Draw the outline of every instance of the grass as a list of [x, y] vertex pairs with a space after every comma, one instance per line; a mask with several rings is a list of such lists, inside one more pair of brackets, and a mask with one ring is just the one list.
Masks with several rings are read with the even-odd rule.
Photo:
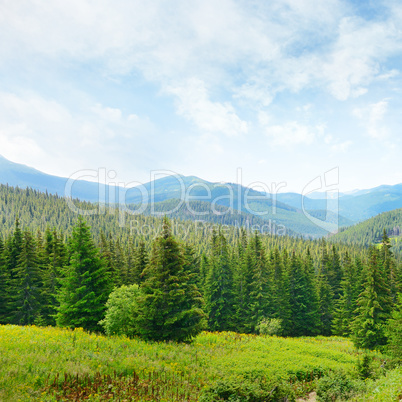
[[402, 369], [401, 367], [394, 370], [388, 372], [385, 377], [383, 377], [377, 380], [369, 380], [367, 384], [367, 390], [365, 394], [357, 397], [353, 401], [376, 401], [380, 402], [402, 401]]
[[[101, 400], [117, 398], [129, 400], [148, 400], [169, 401], [180, 400], [195, 401], [208, 389], [223, 381], [227, 383], [261, 383], [278, 384], [284, 382], [290, 385], [296, 394], [302, 395], [314, 388], [315, 380], [330, 370], [336, 371], [355, 372], [358, 354], [349, 340], [335, 337], [293, 338], [266, 337], [231, 333], [202, 333], [190, 344], [160, 343], [149, 343], [136, 339], [121, 337], [109, 337], [87, 333], [80, 329], [69, 330], [50, 327], [44, 328], [30, 326], [24, 327], [8, 325], [0, 327], [0, 401], [50, 400]], [[382, 356], [374, 351], [372, 355], [380, 361]]]

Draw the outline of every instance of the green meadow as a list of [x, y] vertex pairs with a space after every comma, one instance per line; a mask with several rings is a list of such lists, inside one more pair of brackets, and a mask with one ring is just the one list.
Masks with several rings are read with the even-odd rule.
[[[203, 332], [190, 344], [164, 343], [152, 343], [124, 337], [108, 337], [84, 332], [80, 329], [70, 330], [49, 327], [21, 326], [6, 325], [0, 327], [0, 401], [37, 400], [43, 401], [62, 400], [181, 401], [218, 400], [216, 395], [221, 395], [223, 400], [266, 400], [263, 395], [272, 395], [272, 400], [279, 400], [282, 391], [292, 397], [302, 397], [315, 389], [317, 379], [330, 372], [345, 372], [354, 375], [360, 356], [348, 339], [336, 337], [296, 338], [267, 337], [263, 336], [238, 334], [230, 332], [215, 333]], [[376, 393], [391, 392], [384, 377]], [[380, 366], [382, 359], [381, 353], [370, 351], [375, 365]], [[243, 395], [245, 399], [230, 399], [230, 392]], [[371, 394], [376, 383], [371, 383]]]

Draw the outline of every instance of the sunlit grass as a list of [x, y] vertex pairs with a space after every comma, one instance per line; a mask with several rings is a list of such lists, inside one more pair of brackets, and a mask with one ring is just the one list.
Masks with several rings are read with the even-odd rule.
[[69, 330], [50, 327], [42, 328], [33, 326], [25, 327], [7, 325], [0, 327], [0, 400], [25, 400], [32, 397], [50, 401], [49, 384], [61, 382], [65, 374], [91, 379], [104, 375], [126, 379], [138, 378], [136, 387], [154, 387], [162, 396], [173, 392], [196, 396], [206, 387], [220, 379], [244, 379], [265, 378], [272, 381], [308, 382], [330, 370], [354, 371], [358, 357], [351, 341], [343, 338], [285, 338], [244, 335], [229, 332], [219, 333], [202, 333], [190, 344], [162, 343], [149, 343], [136, 339], [130, 339], [123, 337], [109, 337], [87, 333], [80, 329]]

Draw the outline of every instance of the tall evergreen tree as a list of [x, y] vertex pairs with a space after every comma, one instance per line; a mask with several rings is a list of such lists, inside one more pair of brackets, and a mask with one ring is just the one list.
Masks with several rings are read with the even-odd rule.
[[292, 328], [291, 335], [294, 336], [313, 335], [317, 333], [318, 320], [317, 313], [317, 303], [316, 294], [313, 283], [313, 279], [307, 271], [298, 257], [293, 253], [290, 261], [289, 280], [290, 301]]
[[349, 336], [351, 331], [350, 326], [355, 317], [356, 304], [358, 296], [360, 293], [360, 274], [358, 271], [358, 267], [360, 267], [360, 262], [359, 260], [353, 263], [348, 253], [346, 252], [343, 265], [343, 277], [341, 283], [341, 294], [339, 299], [336, 303], [336, 308], [334, 313], [333, 328], [333, 333], [342, 336]]
[[250, 299], [251, 315], [249, 318], [252, 330], [254, 332], [256, 327], [262, 319], [268, 317], [272, 312], [272, 291], [270, 274], [264, 248], [262, 246], [260, 235], [256, 231], [249, 243], [248, 252], [251, 253], [252, 269], [252, 280], [250, 288]]
[[38, 317], [40, 312], [41, 300], [41, 289], [42, 283], [41, 272], [38, 263], [38, 257], [35, 240], [30, 231], [25, 230], [23, 234], [22, 247], [18, 260], [17, 266], [14, 270], [13, 280], [15, 293], [13, 297], [12, 308], [13, 306], [12, 319], [13, 323], [21, 325], [32, 325]]
[[6, 252], [4, 244], [0, 237], [0, 324], [6, 324], [8, 321], [9, 309], [10, 311], [9, 300], [10, 295], [9, 292], [9, 287], [10, 285], [8, 272], [7, 267], [5, 254]]
[[60, 235], [57, 232], [54, 228], [52, 232], [47, 228], [45, 235], [46, 264], [43, 276], [43, 301], [42, 316], [46, 324], [51, 325], [55, 325], [56, 323], [55, 318], [57, 311], [58, 304], [57, 295], [60, 288], [60, 280], [63, 269], [66, 263], [66, 251]]
[[371, 246], [369, 262], [365, 268], [363, 284], [363, 290], [357, 301], [358, 306], [356, 311], [357, 315], [352, 325], [353, 335], [353, 339], [356, 347], [370, 349], [384, 346], [386, 343], [385, 324], [391, 313], [392, 301], [390, 290], [383, 275], [383, 266], [378, 250]]
[[61, 287], [58, 296], [59, 305], [56, 320], [58, 326], [71, 328], [80, 327], [90, 331], [101, 331], [101, 327], [98, 322], [103, 318], [105, 310], [105, 305], [111, 289], [111, 283], [106, 267], [100, 256], [99, 250], [95, 246], [91, 236], [90, 230], [85, 221], [80, 217], [73, 231], [70, 243], [70, 263], [64, 271], [64, 276], [61, 280]]
[[280, 254], [278, 248], [275, 248], [271, 260], [273, 275], [273, 317], [280, 319], [283, 332], [283, 335], [287, 336], [292, 332], [291, 311], [290, 303], [289, 282], [289, 278], [287, 270], [284, 265]]
[[192, 274], [186, 262], [182, 248], [172, 235], [169, 221], [166, 217], [163, 222], [163, 228], [161, 236], [156, 239], [154, 243], [149, 263], [144, 273], [145, 280], [142, 286], [144, 296], [140, 301], [139, 331], [145, 339], [164, 341], [172, 340], [179, 341], [186, 341], [197, 335], [204, 328], [205, 314], [203, 310], [203, 298], [191, 278]]
[[140, 241], [139, 245], [138, 246], [135, 250], [134, 264], [133, 266], [132, 277], [133, 283], [141, 284], [144, 280], [144, 276], [143, 275], [144, 271], [147, 266], [148, 262], [148, 254], [145, 243], [144, 241]]
[[234, 329], [235, 320], [234, 293], [234, 283], [233, 272], [226, 239], [221, 232], [219, 234], [213, 233], [212, 240], [212, 255], [210, 261], [210, 267], [207, 279], [206, 288], [206, 293], [207, 311], [209, 319], [208, 323], [209, 329], [217, 331], [230, 330]]

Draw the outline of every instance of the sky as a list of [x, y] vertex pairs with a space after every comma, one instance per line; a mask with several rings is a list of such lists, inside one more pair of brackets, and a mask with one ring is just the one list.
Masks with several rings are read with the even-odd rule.
[[382, 0], [347, 1], [329, 0], [172, 0], [168, 1], [106, 0], [0, 0], [0, 154], [14, 162], [23, 163], [50, 174], [68, 177], [83, 170], [106, 169], [115, 183], [146, 182], [164, 171], [197, 176], [210, 181], [237, 182], [241, 169], [242, 184], [248, 186], [260, 181], [270, 188], [281, 184], [283, 191], [302, 192], [310, 181], [330, 171], [339, 171], [339, 190], [344, 191], [402, 182], [402, 1]]

